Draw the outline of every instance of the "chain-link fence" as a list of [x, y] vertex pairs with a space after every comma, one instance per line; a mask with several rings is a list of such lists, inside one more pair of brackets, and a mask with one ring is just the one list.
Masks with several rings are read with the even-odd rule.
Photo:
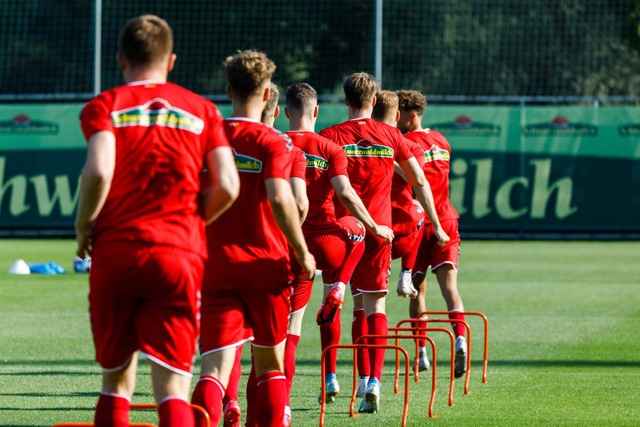
[[415, 88], [428, 95], [430, 100], [470, 102], [547, 102], [588, 100], [633, 101], [640, 99], [640, 3], [635, 0], [562, 0], [538, 2], [527, 0], [243, 0], [227, 1], [195, 0], [179, 2], [172, 0], [2, 0], [0, 10], [0, 101], [49, 100], [84, 100], [101, 90], [123, 82], [115, 61], [119, 30], [129, 17], [150, 12], [164, 17], [174, 29], [178, 62], [171, 80], [213, 99], [224, 99], [226, 81], [221, 66], [225, 57], [238, 49], [255, 48], [266, 52], [279, 65], [275, 80], [280, 86], [303, 80], [312, 84], [325, 99], [340, 98], [343, 78], [354, 71], [367, 71], [377, 76], [385, 89]]

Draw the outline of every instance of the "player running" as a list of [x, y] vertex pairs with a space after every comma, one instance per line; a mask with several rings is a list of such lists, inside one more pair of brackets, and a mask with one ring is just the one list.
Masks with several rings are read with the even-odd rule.
[[[398, 166], [393, 177], [391, 194], [392, 216], [394, 239], [392, 249], [392, 259], [402, 258], [401, 269], [397, 287], [397, 296], [415, 298], [418, 293], [411, 281], [411, 273], [414, 265], [422, 235], [422, 226], [425, 220], [425, 211], [433, 227], [437, 242], [440, 246], [444, 246], [450, 239], [442, 228], [436, 211], [430, 185], [426, 178], [423, 186], [412, 186], [404, 179], [404, 172]], [[400, 117], [398, 96], [395, 92], [383, 90], [377, 94], [377, 101], [372, 114], [373, 119], [395, 127]], [[404, 140], [422, 168], [425, 162], [424, 154], [420, 145], [410, 140]], [[414, 200], [413, 196], [414, 192], [418, 200]]]
[[291, 163], [291, 142], [286, 136], [260, 123], [261, 115], [269, 96], [271, 77], [277, 67], [264, 53], [248, 50], [228, 57], [225, 62], [225, 71], [229, 80], [228, 93], [233, 102], [232, 116], [224, 121], [224, 128], [235, 155], [235, 161], [240, 174], [241, 190], [238, 199], [231, 208], [207, 229], [209, 257], [205, 267], [202, 298], [202, 330], [200, 343], [202, 362], [201, 376], [192, 395], [192, 402], [204, 407], [210, 413], [212, 425], [217, 425], [222, 413], [221, 403], [234, 362], [238, 345], [251, 340], [256, 374], [256, 390], [247, 389], [248, 400], [256, 403], [247, 407], [247, 425], [279, 425], [283, 422], [286, 393], [284, 370], [284, 350], [287, 332], [291, 275], [289, 265], [289, 243], [293, 249], [305, 277], [314, 277], [315, 262], [304, 241], [298, 213], [289, 182]]
[[[433, 224], [425, 224], [425, 228], [414, 268], [413, 284], [419, 291], [418, 297], [410, 302], [409, 314], [413, 319], [426, 310], [426, 271], [430, 267], [435, 274], [448, 309], [450, 319], [465, 321], [463, 302], [457, 288], [457, 274], [460, 251], [460, 239], [458, 231], [458, 215], [449, 199], [449, 174], [451, 150], [449, 144], [442, 134], [436, 131], [422, 128], [422, 120], [426, 105], [426, 99], [420, 92], [403, 90], [397, 92], [399, 99], [400, 118], [398, 122], [399, 129], [405, 133], [405, 137], [420, 144], [424, 152], [425, 159], [424, 172], [432, 188], [437, 213], [443, 228], [451, 239], [445, 246], [439, 246]], [[466, 371], [467, 346], [464, 326], [461, 322], [452, 324], [456, 339], [455, 377], [461, 377]], [[426, 350], [426, 341], [420, 344], [420, 369], [427, 370], [429, 366]]]
[[[324, 292], [325, 300], [317, 316], [317, 322], [320, 326], [322, 348], [339, 343], [341, 333], [340, 310], [346, 285], [363, 253], [365, 228], [373, 235], [390, 242], [394, 235], [389, 227], [379, 225], [374, 221], [350, 183], [347, 172], [348, 161], [344, 152], [339, 146], [314, 132], [319, 110], [316, 89], [305, 83], [298, 83], [288, 87], [286, 114], [290, 122], [289, 135], [295, 145], [303, 150], [307, 161], [306, 178], [309, 203], [309, 215], [302, 227], [309, 248], [323, 273]], [[336, 376], [336, 351], [331, 351], [326, 360], [326, 388], [327, 402], [332, 403], [340, 391]], [[334, 195], [353, 216], [344, 216], [338, 219], [335, 214]], [[306, 305], [311, 295], [312, 280], [299, 287]]]
[[[188, 402], [198, 331], [198, 303], [206, 248], [204, 237], [206, 220], [211, 221], [224, 212], [238, 194], [239, 182], [231, 151], [222, 127], [222, 118], [214, 104], [166, 80], [175, 63], [172, 29], [158, 16], [144, 15], [128, 21], [122, 30], [117, 58], [127, 84], [101, 93], [83, 108], [80, 119], [83, 132], [88, 142], [87, 160], [83, 169], [76, 222], [77, 255], [83, 257], [91, 252], [89, 307], [97, 360], [102, 368], [102, 389], [97, 404], [94, 422], [96, 426], [129, 426], [129, 408], [135, 385], [138, 351], [150, 360], [153, 392], [157, 405], [161, 427], [194, 425], [193, 411]], [[204, 205], [198, 204], [201, 194], [199, 175], [203, 167], [205, 158], [211, 187], [203, 192]]]
[[[390, 201], [391, 183], [394, 172], [394, 161], [406, 172], [408, 182], [413, 185], [423, 185], [424, 177], [418, 163], [408, 149], [399, 130], [386, 124], [372, 120], [371, 115], [379, 87], [373, 76], [363, 72], [350, 75], [343, 85], [349, 120], [322, 130], [319, 134], [341, 145], [348, 159], [348, 175], [352, 185], [376, 223], [390, 227], [392, 222]], [[352, 276], [351, 284], [354, 297], [354, 322], [352, 326], [353, 339], [366, 334], [387, 335], [388, 324], [385, 312], [385, 298], [388, 291], [388, 274], [391, 252], [390, 241], [368, 233], [365, 239], [365, 251]], [[359, 412], [373, 413], [379, 411], [380, 381], [384, 361], [385, 349], [362, 350], [358, 357], [360, 374], [367, 383], [364, 398], [359, 408]], [[387, 339], [371, 339], [368, 343], [382, 345], [386, 344]], [[338, 217], [346, 213], [344, 208], [338, 205], [335, 210]]]

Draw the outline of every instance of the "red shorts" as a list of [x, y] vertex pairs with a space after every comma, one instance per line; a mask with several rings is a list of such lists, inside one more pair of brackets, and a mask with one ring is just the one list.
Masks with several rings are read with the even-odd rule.
[[305, 308], [310, 300], [312, 294], [313, 286], [313, 280], [305, 280], [295, 279], [292, 283], [292, 294], [290, 298], [291, 309], [291, 313], [296, 312]]
[[236, 290], [219, 290], [203, 289], [201, 312], [201, 326], [200, 345], [201, 355], [231, 347], [253, 340], [254, 345], [264, 347], [272, 347], [278, 345], [286, 339], [290, 309], [290, 299], [291, 291], [289, 287], [266, 290], [253, 290], [239, 283]]
[[412, 250], [415, 246], [417, 239], [422, 236], [422, 229], [420, 229], [408, 234], [395, 235], [392, 244], [392, 253], [391, 258], [394, 259], [402, 258]]
[[317, 268], [323, 271], [329, 271], [338, 269], [343, 265], [346, 256], [353, 245], [363, 241], [366, 233], [364, 226], [354, 217], [346, 216], [337, 220], [337, 222], [322, 228], [322, 234], [314, 235], [305, 238], [309, 250], [314, 256]]
[[93, 248], [92, 265], [90, 277], [89, 308], [97, 360], [105, 370], [114, 370], [124, 365], [132, 354], [138, 350], [150, 360], [163, 365], [180, 374], [190, 375], [195, 353], [198, 330], [197, 310], [203, 269], [203, 258], [197, 254], [173, 247], [131, 243], [111, 243]]
[[430, 266], [432, 271], [444, 264], [451, 264], [457, 271], [458, 267], [460, 252], [460, 237], [458, 231], [458, 222], [456, 218], [451, 220], [446, 220], [441, 222], [443, 229], [450, 237], [450, 241], [443, 247], [439, 247], [432, 224], [425, 225], [422, 239], [414, 267], [414, 273], [419, 273], [424, 274]]
[[362, 293], [377, 292], [388, 292], [388, 286], [389, 272], [391, 257], [391, 245], [384, 240], [380, 239], [368, 233], [365, 238], [365, 246], [364, 253], [354, 271], [351, 282], [352, 291], [352, 295], [356, 296]]
[[409, 208], [405, 209], [398, 207], [393, 207], [392, 212], [392, 229], [394, 234], [401, 235], [410, 234], [421, 229], [422, 225], [424, 224], [426, 215], [424, 210], [418, 201], [414, 200]]

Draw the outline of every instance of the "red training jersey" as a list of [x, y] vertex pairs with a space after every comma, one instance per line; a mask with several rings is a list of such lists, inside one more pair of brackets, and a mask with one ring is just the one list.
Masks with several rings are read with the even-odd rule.
[[[424, 152], [425, 163], [423, 169], [432, 191], [436, 210], [440, 221], [459, 218], [458, 214], [450, 202], [449, 197], [449, 178], [451, 151], [450, 145], [444, 136], [440, 133], [436, 131], [428, 129], [422, 129], [406, 133], [405, 137], [420, 144]], [[426, 221], [430, 221], [427, 216]]]
[[304, 153], [306, 160], [306, 170], [307, 196], [309, 200], [309, 210], [305, 222], [301, 225], [306, 239], [318, 235], [323, 234], [325, 229], [336, 222], [336, 217], [333, 199], [334, 189], [330, 181], [337, 175], [347, 175], [348, 160], [343, 150], [333, 142], [313, 132], [305, 131], [287, 132], [295, 147], [299, 147]]
[[132, 241], [174, 246], [206, 256], [204, 237], [204, 224], [198, 203], [198, 195], [200, 191], [199, 174], [203, 167], [206, 154], [215, 148], [229, 145], [222, 127], [222, 118], [213, 103], [175, 84], [141, 81], [118, 87], [99, 94], [84, 107], [80, 116], [81, 127], [87, 142], [98, 131], [108, 131], [115, 135], [116, 162], [112, 183], [104, 205], [96, 219], [93, 244], [115, 241]]
[[295, 178], [305, 179], [306, 173], [306, 160], [304, 152], [299, 148], [294, 145], [291, 152], [292, 157], [292, 161], [290, 177]]
[[[402, 133], [396, 128], [369, 118], [362, 118], [352, 120], [326, 128], [319, 134], [333, 141], [342, 147], [348, 159], [348, 175], [353, 187], [360, 197], [374, 220], [377, 224], [391, 227], [391, 207], [390, 198], [392, 179], [394, 172], [394, 161], [401, 162], [408, 160], [412, 155], [403, 139]], [[336, 212], [339, 217], [346, 215], [348, 211], [342, 206], [336, 206]]]
[[278, 226], [272, 212], [265, 184], [266, 179], [279, 178], [289, 181], [292, 161], [291, 142], [287, 136], [252, 119], [232, 117], [224, 120], [224, 129], [235, 155], [235, 162], [240, 178], [240, 193], [234, 204], [215, 221], [207, 227], [207, 238], [209, 253], [209, 259], [205, 267], [205, 278], [204, 287], [212, 286], [218, 289], [235, 289], [240, 282], [245, 288], [249, 286], [253, 289], [263, 289], [277, 283], [286, 286], [290, 280], [289, 259], [289, 252], [287, 239]]
[[[392, 180], [391, 200], [392, 212], [392, 229], [395, 234], [408, 234], [415, 231], [415, 220], [411, 213], [413, 206], [413, 195], [412, 186], [399, 175], [395, 173]], [[404, 140], [412, 154], [414, 156], [422, 169], [425, 163], [424, 154], [420, 145], [406, 138]]]

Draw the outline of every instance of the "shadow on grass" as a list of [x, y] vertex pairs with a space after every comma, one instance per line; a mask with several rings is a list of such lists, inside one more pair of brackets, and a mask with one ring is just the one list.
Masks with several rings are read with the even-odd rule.
[[[640, 368], [640, 361], [600, 360], [588, 360], [584, 359], [580, 360], [493, 360], [489, 357], [488, 364], [488, 368], [503, 367], [524, 367], [539, 368], [543, 367], [552, 368], [631, 368], [636, 369]], [[319, 367], [319, 359], [296, 359], [296, 366], [305, 367]], [[344, 356], [338, 355], [337, 365], [343, 367], [351, 367], [352, 363], [351, 354], [347, 355], [346, 352]], [[391, 367], [395, 368], [395, 363], [390, 355], [391, 351], [388, 352], [385, 362], [385, 367]], [[482, 367], [482, 361], [478, 360], [473, 360], [472, 365], [474, 369]], [[439, 367], [446, 366], [449, 362], [448, 357], [441, 362], [437, 362]]]

